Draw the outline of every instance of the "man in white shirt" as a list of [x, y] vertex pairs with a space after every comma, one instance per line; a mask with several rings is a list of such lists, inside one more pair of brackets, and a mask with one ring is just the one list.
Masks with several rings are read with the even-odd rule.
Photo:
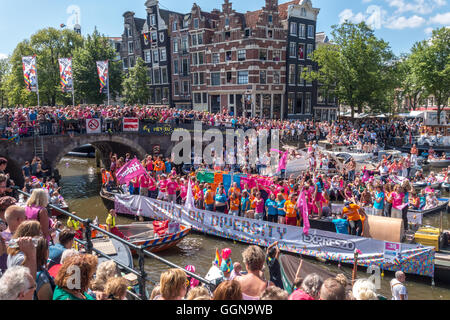
[[408, 297], [407, 290], [404, 284], [406, 278], [404, 272], [400, 271], [397, 271], [395, 275], [395, 279], [392, 280], [390, 284], [391, 288], [392, 296], [392, 300], [408, 300]]

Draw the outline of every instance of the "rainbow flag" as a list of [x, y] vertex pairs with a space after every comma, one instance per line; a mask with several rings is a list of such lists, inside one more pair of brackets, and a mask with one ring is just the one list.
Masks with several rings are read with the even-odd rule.
[[149, 41], [149, 37], [148, 33], [143, 33], [144, 38], [146, 43], [150, 42]]
[[37, 77], [36, 56], [34, 55], [35, 56], [30, 56], [22, 57], [23, 69], [24, 79], [27, 89], [31, 92], [37, 92], [38, 82]]
[[109, 61], [107, 60], [105, 61], [97, 61], [97, 68], [100, 84], [100, 93], [107, 93], [109, 84]]
[[214, 264], [220, 268], [222, 263], [222, 259], [219, 253], [219, 251], [220, 250], [216, 249], [215, 258]]
[[70, 58], [61, 58], [57, 60], [59, 61], [60, 75], [61, 80], [60, 81], [62, 91], [65, 92], [72, 91], [73, 89], [73, 85], [72, 64], [72, 59]]

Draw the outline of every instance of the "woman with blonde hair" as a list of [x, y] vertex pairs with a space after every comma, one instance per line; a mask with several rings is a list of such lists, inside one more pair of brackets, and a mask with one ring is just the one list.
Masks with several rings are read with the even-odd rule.
[[112, 277], [114, 278], [109, 278], [105, 286], [105, 288], [104, 292], [106, 296], [106, 300], [126, 300], [126, 296], [128, 285], [128, 281], [125, 279], [121, 277]]
[[183, 270], [179, 269], [171, 269], [161, 274], [160, 281], [160, 289], [161, 295], [156, 297], [155, 300], [180, 300], [184, 299], [187, 291], [188, 281], [186, 274]]
[[187, 295], [186, 300], [195, 300], [201, 297], [208, 297], [208, 301], [209, 300], [211, 299], [209, 291], [205, 287], [200, 286], [190, 289]]
[[116, 263], [112, 260], [108, 260], [103, 262], [99, 264], [96, 270], [95, 280], [92, 282], [91, 289], [94, 291], [99, 291], [103, 292], [105, 290], [105, 286], [107, 282], [110, 278], [116, 277], [118, 275]]
[[375, 284], [371, 281], [367, 279], [358, 279], [353, 286], [353, 290], [352, 291], [353, 297], [357, 300], [378, 300], [378, 297], [376, 293], [376, 289]]
[[47, 192], [43, 189], [34, 189], [31, 196], [28, 200], [26, 204], [27, 205], [25, 211], [28, 220], [36, 220], [40, 222], [41, 229], [44, 237], [49, 241], [51, 240], [50, 230], [51, 224], [51, 220], [49, 219], [48, 212], [46, 208], [49, 203], [49, 197]]

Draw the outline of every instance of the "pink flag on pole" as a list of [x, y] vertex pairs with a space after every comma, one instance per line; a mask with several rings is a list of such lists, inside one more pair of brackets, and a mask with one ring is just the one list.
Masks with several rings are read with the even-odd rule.
[[303, 231], [305, 235], [308, 235], [309, 234], [310, 224], [309, 219], [308, 206], [305, 193], [303, 190], [300, 196], [297, 203], [297, 207], [302, 210], [303, 224], [304, 224]]
[[122, 185], [126, 184], [130, 181], [136, 177], [140, 176], [143, 174], [147, 175], [147, 173], [145, 169], [139, 161], [138, 159], [133, 159], [126, 164], [121, 168], [119, 170], [116, 175], [117, 180], [120, 185]]

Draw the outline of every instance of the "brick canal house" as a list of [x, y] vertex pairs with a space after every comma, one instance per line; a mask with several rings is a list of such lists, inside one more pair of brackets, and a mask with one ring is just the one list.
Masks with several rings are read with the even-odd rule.
[[182, 14], [160, 9], [157, 0], [146, 1], [147, 20], [135, 18], [132, 12], [125, 13], [125, 30], [121, 52], [125, 71], [130, 66], [134, 65], [135, 57], [140, 56], [146, 61], [152, 81], [149, 85], [151, 93], [150, 103], [171, 105], [180, 108], [190, 108], [214, 112], [232, 112], [236, 115], [250, 117], [303, 119], [317, 116], [322, 119], [332, 119], [336, 113], [330, 95], [323, 99], [323, 91], [318, 91], [316, 82], [307, 82], [302, 76], [303, 71], [316, 70], [317, 66], [311, 61], [311, 55], [316, 47], [316, 21], [320, 9], [313, 8], [310, 0], [296, 0], [278, 5], [278, 0], [265, 0], [265, 5], [261, 10], [239, 13], [234, 10], [229, 0], [224, 0], [222, 11], [215, 9], [211, 12], [204, 12], [195, 2], [189, 14]]

